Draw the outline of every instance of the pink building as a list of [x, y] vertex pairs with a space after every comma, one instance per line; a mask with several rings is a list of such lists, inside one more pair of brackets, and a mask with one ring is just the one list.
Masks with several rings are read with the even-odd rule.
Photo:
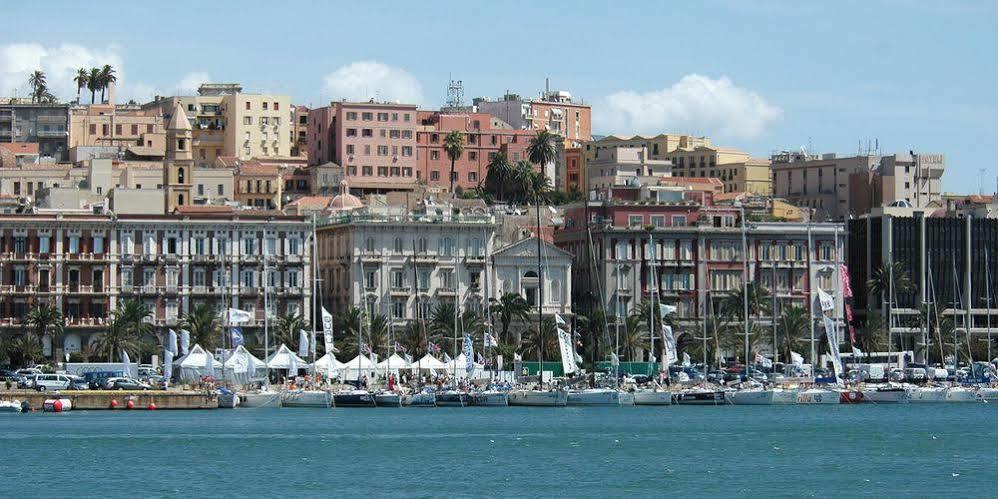
[[417, 178], [415, 173], [417, 164], [416, 153], [417, 106], [413, 105], [368, 102], [364, 103], [333, 102], [328, 106], [310, 110], [308, 116], [307, 142], [309, 163], [313, 166], [333, 162], [343, 167], [345, 179], [355, 191], [374, 193], [414, 188]]

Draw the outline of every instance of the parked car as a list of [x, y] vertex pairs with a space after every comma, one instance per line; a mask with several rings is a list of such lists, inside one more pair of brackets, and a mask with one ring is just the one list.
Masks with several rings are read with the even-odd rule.
[[108, 378], [121, 377], [124, 375], [119, 371], [96, 371], [84, 373], [82, 376], [89, 384], [90, 389], [107, 389], [104, 385]]
[[69, 389], [72, 380], [69, 375], [63, 374], [36, 374], [31, 381], [31, 388], [39, 391], [56, 390], [62, 390]]
[[148, 390], [152, 388], [147, 384], [143, 383], [136, 379], [120, 377], [118, 378], [110, 378], [106, 384], [108, 389], [115, 390]]
[[89, 382], [82, 377], [73, 375], [70, 375], [70, 390], [89, 390]]

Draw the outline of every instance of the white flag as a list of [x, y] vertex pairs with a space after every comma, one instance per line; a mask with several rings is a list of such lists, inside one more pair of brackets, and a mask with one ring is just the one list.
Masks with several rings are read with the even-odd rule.
[[175, 357], [178, 352], [178, 340], [177, 335], [175, 331], [169, 328], [167, 338], [165, 344], [165, 349], [171, 352]]
[[252, 314], [246, 311], [234, 308], [228, 308], [228, 321], [230, 325], [249, 323], [252, 319]]
[[122, 363], [122, 371], [124, 376], [128, 377], [132, 376], [130, 368], [130, 360], [128, 355], [126, 351], [122, 349], [121, 353]]
[[443, 353], [444, 363], [451, 363], [452, 359], [453, 360], [445, 351], [444, 355]]
[[490, 333], [486, 332], [484, 335], [484, 347], [498, 347], [498, 343], [496, 339]]
[[466, 372], [468, 377], [471, 377], [474, 371], [474, 356], [473, 341], [472, 337], [469, 333], [465, 333], [462, 347], [462, 352], [466, 358]]
[[755, 355], [755, 362], [760, 365], [767, 368], [771, 368], [773, 364], [771, 359], [767, 358], [757, 352]]
[[174, 358], [174, 353], [168, 349], [164, 349], [164, 353], [163, 376], [166, 382], [170, 382], [172, 375], [172, 366]]
[[836, 383], [840, 382], [842, 374], [844, 374], [839, 347], [838, 333], [834, 319], [825, 316], [824, 322], [826, 337], [828, 344], [829, 352], [832, 358], [833, 369], [836, 377]]
[[791, 356], [792, 362], [793, 365], [799, 367], [803, 366], [804, 362], [804, 359], [801, 354], [795, 352], [791, 352]]
[[303, 330], [299, 330], [299, 337], [298, 356], [304, 358], [308, 356], [309, 350], [309, 343], [308, 334]]
[[562, 317], [561, 315], [556, 313], [555, 316], [556, 324], [558, 325], [562, 325], [566, 324], [566, 322]]
[[664, 317], [676, 312], [677, 311], [677, 307], [673, 305], [663, 304], [659, 304], [661, 317]]
[[515, 362], [522, 361], [522, 357], [520, 354], [516, 353], [514, 353], [514, 360]]
[[180, 355], [185, 356], [189, 353], [190, 343], [190, 332], [183, 328], [180, 332]]
[[321, 316], [324, 340], [324, 347], [326, 352], [329, 353], [333, 352], [334, 348], [333, 325], [333, 317], [323, 306], [321, 309]]
[[683, 351], [682, 358], [682, 366], [687, 367], [692, 366], [691, 359], [688, 353], [684, 352]]
[[671, 327], [663, 323], [662, 326], [662, 336], [664, 345], [665, 363], [667, 365], [671, 365], [678, 361], [678, 357], [676, 341]]
[[503, 365], [503, 356], [501, 355], [497, 355], [496, 360], [497, 370], [501, 372]]
[[567, 332], [559, 328], [558, 331], [558, 337], [561, 357], [563, 368], [565, 374], [571, 374], [577, 372], [576, 360], [576, 356], [573, 348], [571, 335]]
[[611, 353], [611, 365], [614, 366], [619, 366], [620, 362], [619, 357], [616, 353]]
[[835, 306], [835, 301], [832, 295], [824, 291], [820, 288], [816, 288], [820, 307], [823, 312], [828, 312], [834, 310]]
[[853, 356], [857, 358], [862, 357], [863, 353], [860, 349], [854, 346], [853, 345], [852, 350]]

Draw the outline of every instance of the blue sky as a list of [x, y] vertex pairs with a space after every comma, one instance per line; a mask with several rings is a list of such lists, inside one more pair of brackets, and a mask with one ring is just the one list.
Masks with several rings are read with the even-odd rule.
[[111, 62], [121, 69], [121, 95], [139, 99], [186, 90], [202, 80], [241, 82], [247, 90], [286, 93], [297, 103], [317, 105], [333, 98], [369, 95], [415, 101], [430, 108], [444, 101], [448, 74], [464, 81], [467, 96], [497, 96], [507, 90], [535, 96], [549, 76], [555, 88], [566, 89], [594, 105], [594, 133], [685, 132], [710, 135], [719, 144], [740, 147], [762, 157], [775, 150], [812, 145], [816, 152], [856, 153], [858, 142], [877, 139], [883, 151], [941, 152], [947, 155], [946, 191], [977, 191], [980, 168], [987, 168], [985, 190], [993, 192], [998, 168], [988, 160], [998, 132], [998, 66], [994, 53], [998, 38], [994, 25], [998, 4], [981, 2], [858, 1], [854, 2], [533, 2], [512, 0], [500, 2], [197, 2], [84, 4], [55, 1], [6, 4], [0, 46], [0, 94], [23, 93], [26, 68], [42, 65], [60, 97], [72, 97], [71, 67]]

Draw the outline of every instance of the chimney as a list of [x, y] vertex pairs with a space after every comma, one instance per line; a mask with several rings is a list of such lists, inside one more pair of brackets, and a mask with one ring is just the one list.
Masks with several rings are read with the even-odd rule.
[[113, 107], [115, 103], [115, 96], [116, 82], [113, 81], [109, 83], [108, 90], [108, 97], [107, 101], [109, 105]]

